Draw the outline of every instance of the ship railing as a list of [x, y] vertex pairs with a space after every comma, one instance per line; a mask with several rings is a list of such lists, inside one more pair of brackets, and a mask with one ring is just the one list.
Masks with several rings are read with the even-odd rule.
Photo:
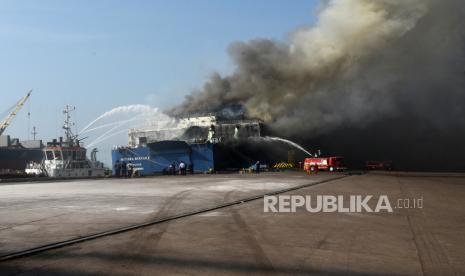
[[240, 124], [238, 125], [245, 124], [256, 124], [263, 123], [263, 121], [256, 119], [242, 119], [244, 120], [239, 119], [237, 120], [224, 120], [218, 121], [218, 124]]

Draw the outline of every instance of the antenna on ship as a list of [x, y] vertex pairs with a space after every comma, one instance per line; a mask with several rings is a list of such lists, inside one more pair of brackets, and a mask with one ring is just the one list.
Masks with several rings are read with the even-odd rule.
[[71, 117], [70, 113], [75, 110], [75, 107], [73, 106], [66, 105], [64, 111], [63, 109], [63, 113], [65, 116], [65, 120], [63, 126], [63, 128], [65, 131], [66, 142], [70, 142], [71, 143], [76, 137], [72, 132], [72, 126], [74, 126], [74, 123], [71, 122]]
[[30, 118], [31, 114], [29, 110], [27, 114], [28, 118], [27, 129], [27, 135], [29, 141], [30, 138], [30, 133], [31, 135], [30, 130]]
[[33, 126], [33, 131], [30, 133], [34, 136], [33, 137], [34, 142], [36, 140], [36, 136], [38, 133], [36, 130], [36, 126]]

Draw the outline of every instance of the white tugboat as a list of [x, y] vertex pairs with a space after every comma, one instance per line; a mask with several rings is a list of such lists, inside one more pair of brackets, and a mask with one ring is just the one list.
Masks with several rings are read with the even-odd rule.
[[101, 177], [105, 175], [105, 169], [102, 163], [96, 160], [96, 155], [97, 151], [95, 148], [91, 153], [91, 159], [86, 158], [86, 148], [82, 147], [78, 138], [78, 136], [73, 134], [71, 128], [74, 124], [70, 122], [71, 117], [70, 113], [74, 110], [74, 107], [66, 106], [63, 112], [65, 116], [63, 128], [65, 131], [65, 140], [61, 136], [58, 142], [55, 138], [52, 142], [47, 143], [47, 146], [43, 149], [44, 157], [42, 164], [29, 164], [25, 171], [29, 174], [34, 175], [38, 175], [38, 168], [40, 168], [40, 174], [43, 174], [49, 177]]

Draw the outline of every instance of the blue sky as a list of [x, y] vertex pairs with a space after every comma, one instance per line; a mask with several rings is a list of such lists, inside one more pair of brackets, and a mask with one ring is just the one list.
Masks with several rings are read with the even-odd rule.
[[62, 108], [66, 103], [76, 106], [77, 125], [83, 126], [94, 118], [113, 107], [130, 104], [146, 104], [166, 108], [182, 101], [184, 95], [201, 86], [212, 72], [218, 71], [224, 74], [232, 71], [234, 67], [227, 54], [227, 47], [231, 42], [262, 38], [285, 40], [289, 33], [299, 27], [313, 25], [317, 0], [269, 1], [262, 0], [250, 1], [241, 0], [141, 1], [13, 1], [0, 1], [0, 114], [12, 105], [30, 89], [35, 89], [31, 98], [6, 133], [22, 139], [28, 139], [27, 112], [31, 113], [30, 127], [37, 126], [40, 139], [48, 140], [61, 134]]

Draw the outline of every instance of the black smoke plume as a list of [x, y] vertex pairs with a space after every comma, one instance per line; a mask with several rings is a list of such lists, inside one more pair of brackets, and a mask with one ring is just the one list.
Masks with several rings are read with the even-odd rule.
[[287, 41], [281, 42], [264, 39], [233, 43], [228, 50], [237, 67], [233, 74], [226, 76], [214, 74], [201, 90], [187, 96], [185, 102], [171, 110], [171, 114], [205, 111], [222, 111], [232, 106], [243, 105], [246, 116], [263, 119], [273, 130], [288, 137], [292, 137], [312, 147], [322, 148], [329, 153], [347, 154], [353, 163], [360, 165], [367, 159], [393, 159], [401, 168], [412, 169], [464, 170], [465, 131], [465, 4], [460, 0], [351, 0], [323, 1], [315, 26], [301, 28], [293, 32]]

